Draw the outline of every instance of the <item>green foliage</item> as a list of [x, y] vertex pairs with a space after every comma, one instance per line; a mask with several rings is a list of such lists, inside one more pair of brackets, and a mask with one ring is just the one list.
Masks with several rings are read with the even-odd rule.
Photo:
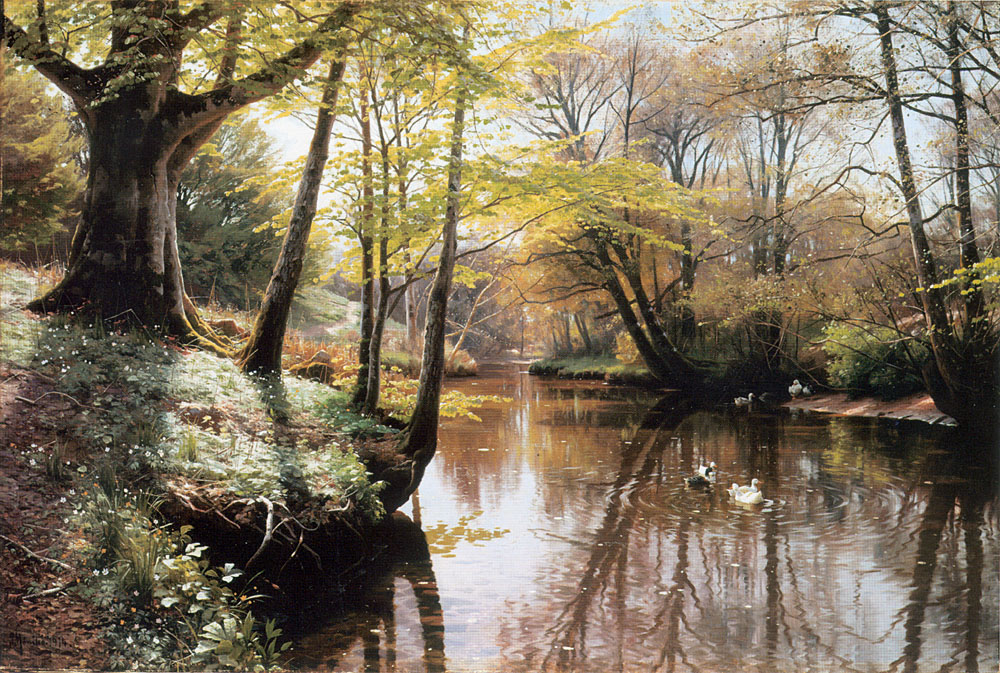
[[823, 347], [829, 358], [828, 371], [831, 383], [846, 390], [852, 395], [873, 394], [887, 401], [921, 390], [923, 386], [919, 373], [922, 366], [930, 360], [930, 351], [924, 344], [889, 327], [853, 324], [844, 322], [832, 322], [824, 330], [825, 342]]
[[[320, 286], [300, 283], [292, 303], [289, 315], [288, 326], [295, 329], [302, 329], [315, 325], [333, 325], [343, 321], [348, 314], [352, 303]], [[358, 312], [356, 306], [352, 312]]]
[[529, 373], [540, 375], [553, 375], [565, 378], [588, 379], [603, 379], [609, 369], [617, 367], [621, 364], [614, 356], [580, 356], [576, 357], [552, 358], [535, 361], [529, 367]]
[[71, 136], [69, 119], [60, 97], [47, 92], [44, 78], [34, 73], [8, 69], [0, 93], [0, 114], [3, 132], [0, 136], [0, 151], [3, 155], [3, 190], [2, 195], [3, 227], [0, 231], [0, 249], [22, 250], [32, 245], [45, 243], [76, 215], [76, 202], [83, 189], [83, 179], [73, 159], [82, 141]]
[[183, 173], [178, 189], [177, 218], [179, 252], [185, 271], [185, 279], [195, 296], [211, 296], [221, 303], [247, 309], [253, 307], [266, 286], [281, 242], [267, 232], [259, 233], [255, 230], [290, 206], [291, 197], [289, 191], [273, 187], [268, 177], [276, 160], [276, 151], [265, 130], [253, 118], [236, 118], [224, 124], [209, 143], [203, 146]]

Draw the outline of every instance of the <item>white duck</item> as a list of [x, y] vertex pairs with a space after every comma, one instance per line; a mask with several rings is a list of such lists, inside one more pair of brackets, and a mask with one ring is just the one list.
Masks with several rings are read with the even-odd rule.
[[803, 385], [802, 388], [802, 396], [804, 397], [808, 397], [812, 395], [813, 393], [812, 389], [807, 385]]
[[755, 394], [751, 392], [748, 396], [744, 397], [738, 397], [734, 398], [734, 405], [737, 407], [747, 407], [752, 405], [755, 397]]
[[698, 468], [698, 474], [685, 478], [685, 482], [690, 486], [703, 486], [713, 484], [716, 480], [716, 464], [713, 460], [708, 466], [702, 465]]
[[792, 385], [788, 387], [788, 391], [791, 397], [795, 398], [800, 396], [803, 392], [803, 386], [798, 379], [795, 379], [792, 384]]
[[749, 486], [740, 486], [734, 482], [728, 492], [738, 503], [747, 504], [761, 504], [763, 501], [763, 496], [758, 487], [759, 480], [754, 478]]

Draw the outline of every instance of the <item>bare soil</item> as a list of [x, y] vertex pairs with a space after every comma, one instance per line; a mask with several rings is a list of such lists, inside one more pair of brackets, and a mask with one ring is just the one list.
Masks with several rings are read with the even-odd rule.
[[884, 401], [873, 398], [862, 398], [852, 399], [842, 393], [817, 394], [806, 398], [793, 399], [783, 405], [790, 409], [797, 409], [848, 416], [873, 417], [918, 421], [941, 425], [956, 425], [954, 419], [940, 412], [935, 406], [930, 396], [925, 393], [918, 393], [891, 401]]
[[71, 590], [89, 571], [78, 563], [72, 548], [81, 541], [79, 531], [67, 530], [71, 505], [66, 495], [69, 483], [51, 479], [37, 457], [33, 466], [25, 452], [51, 449], [57, 441], [65, 445], [66, 458], [76, 464], [76, 448], [63, 440], [52, 420], [74, 412], [74, 402], [54, 393], [50, 382], [30, 370], [0, 364], [0, 536], [0, 637], [0, 669], [106, 669], [107, 649], [101, 634], [107, 620], [93, 603]]

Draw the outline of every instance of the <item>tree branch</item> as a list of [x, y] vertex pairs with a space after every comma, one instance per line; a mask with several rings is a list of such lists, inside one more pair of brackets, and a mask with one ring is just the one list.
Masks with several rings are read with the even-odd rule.
[[30, 38], [27, 33], [9, 18], [3, 16], [3, 39], [8, 47], [20, 58], [26, 61], [70, 97], [77, 106], [83, 108], [101, 89], [101, 79], [95, 71], [84, 69], [58, 53], [45, 44]]

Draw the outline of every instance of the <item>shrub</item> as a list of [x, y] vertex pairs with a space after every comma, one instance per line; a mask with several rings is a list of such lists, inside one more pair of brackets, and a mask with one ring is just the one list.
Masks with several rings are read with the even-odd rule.
[[922, 342], [888, 327], [852, 324], [844, 322], [832, 322], [824, 328], [825, 343], [823, 347], [829, 357], [828, 370], [831, 384], [844, 389], [852, 396], [873, 394], [887, 401], [924, 389], [919, 373], [921, 367], [929, 361], [930, 353]]

